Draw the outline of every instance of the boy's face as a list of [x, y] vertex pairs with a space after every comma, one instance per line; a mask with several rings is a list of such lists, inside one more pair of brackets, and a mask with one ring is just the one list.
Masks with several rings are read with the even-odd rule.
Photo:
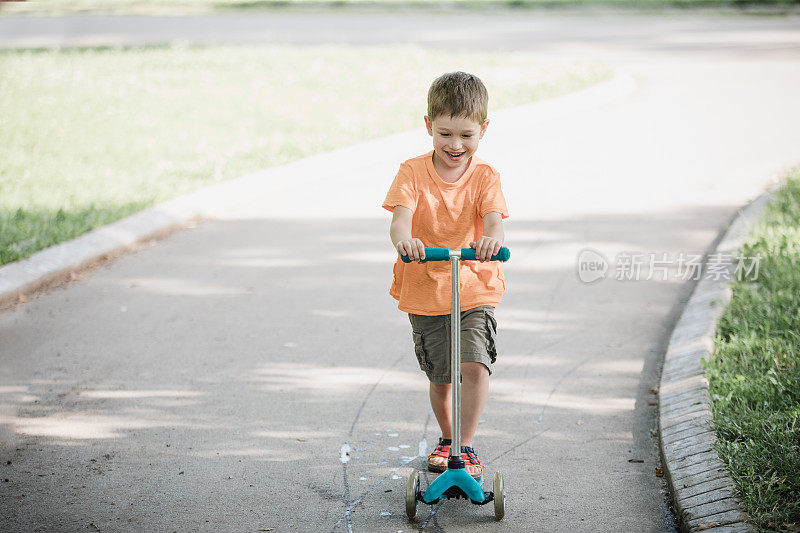
[[447, 168], [455, 170], [466, 166], [470, 158], [477, 150], [479, 142], [483, 136], [489, 123], [488, 119], [481, 124], [463, 116], [455, 117], [440, 115], [431, 120], [427, 115], [425, 121], [428, 132], [433, 138], [434, 153], [437, 159]]

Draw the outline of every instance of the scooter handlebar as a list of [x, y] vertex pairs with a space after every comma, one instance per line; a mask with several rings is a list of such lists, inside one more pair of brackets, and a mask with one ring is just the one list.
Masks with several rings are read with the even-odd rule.
[[[449, 248], [443, 248], [425, 247], [425, 258], [422, 262], [433, 261], [450, 261], [450, 252]], [[507, 261], [510, 257], [510, 252], [508, 248], [503, 246], [496, 255], [492, 256], [490, 260], [495, 261]], [[460, 254], [461, 260], [475, 260], [475, 248], [462, 248]], [[406, 263], [412, 262], [412, 259], [406, 255], [400, 255], [402, 261]]]

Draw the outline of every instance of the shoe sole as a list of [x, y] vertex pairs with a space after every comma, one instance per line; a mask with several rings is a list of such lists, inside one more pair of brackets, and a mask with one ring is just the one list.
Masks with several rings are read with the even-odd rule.
[[427, 465], [428, 469], [428, 471], [436, 473], [443, 473], [446, 469], [446, 465], [436, 465], [428, 463]]

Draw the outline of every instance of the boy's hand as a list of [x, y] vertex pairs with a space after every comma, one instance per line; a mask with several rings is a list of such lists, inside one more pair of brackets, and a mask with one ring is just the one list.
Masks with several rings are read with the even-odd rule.
[[397, 250], [400, 255], [405, 255], [415, 261], [420, 262], [425, 259], [424, 245], [420, 239], [416, 238], [413, 238], [399, 241], [396, 246]]
[[475, 255], [477, 260], [482, 262], [490, 260], [492, 256], [497, 254], [502, 246], [501, 241], [495, 238], [487, 236], [483, 236], [477, 241], [470, 242], [470, 247], [474, 248], [476, 251]]

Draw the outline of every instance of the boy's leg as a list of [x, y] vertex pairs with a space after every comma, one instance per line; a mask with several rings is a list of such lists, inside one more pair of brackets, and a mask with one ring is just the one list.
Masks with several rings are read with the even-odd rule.
[[441, 434], [443, 438], [448, 439], [452, 438], [452, 407], [451, 384], [441, 384], [430, 382], [430, 386], [429, 391], [431, 406], [441, 430]]
[[[488, 396], [489, 378], [489, 372], [485, 365], [475, 362], [463, 362], [462, 367], [462, 398], [461, 445], [472, 447], [473, 439]], [[440, 428], [442, 437], [448, 439], [452, 438], [451, 432], [452, 426], [452, 401], [450, 384], [439, 384], [430, 382], [429, 387], [430, 402]]]
[[462, 368], [461, 429], [461, 446], [472, 447], [473, 439], [488, 396], [489, 380], [489, 370], [483, 363], [473, 362], [462, 362]]
[[[429, 392], [431, 405], [441, 430], [442, 439], [451, 439], [452, 420], [451, 416], [452, 408], [451, 385], [449, 383], [445, 384], [441, 384], [430, 382]], [[431, 456], [428, 460], [428, 464], [445, 468], [447, 464], [447, 458], [438, 456]]]
[[472, 447], [475, 434], [488, 397], [489, 379], [490, 373], [489, 366], [494, 362], [496, 355], [494, 339], [496, 330], [496, 322], [494, 318], [494, 308], [490, 306], [482, 306], [462, 312], [461, 335], [462, 363], [461, 367], [462, 387], [461, 410], [461, 446]]

